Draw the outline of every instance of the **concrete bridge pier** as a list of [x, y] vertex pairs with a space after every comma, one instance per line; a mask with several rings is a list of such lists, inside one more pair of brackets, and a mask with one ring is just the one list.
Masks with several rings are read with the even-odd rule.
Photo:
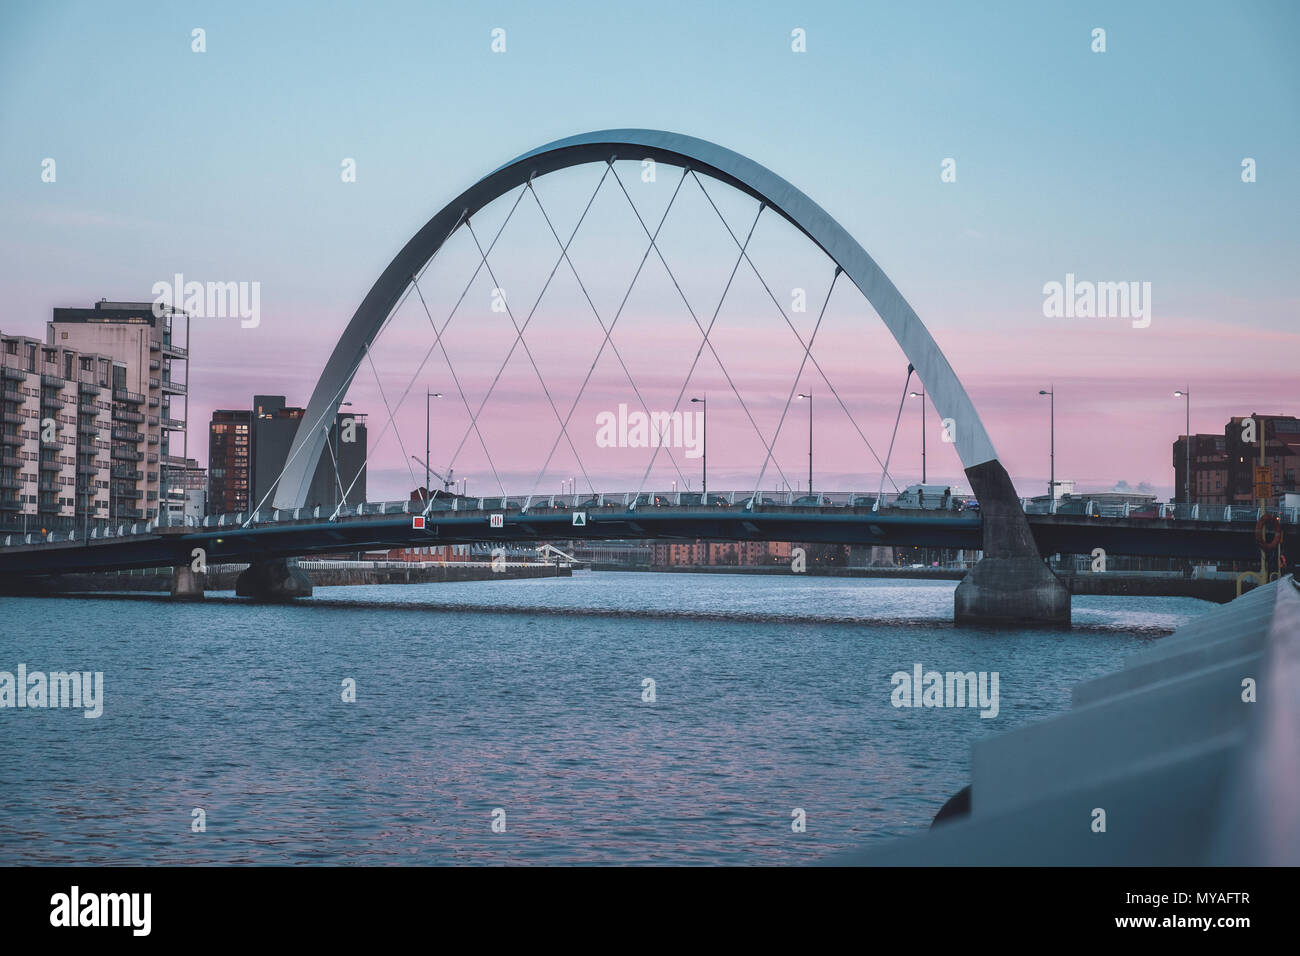
[[288, 601], [296, 598], [312, 596], [313, 586], [306, 573], [299, 569], [297, 558], [275, 558], [255, 561], [239, 575], [236, 581], [236, 595], [243, 597], [248, 597], [261, 601]]
[[190, 563], [173, 567], [170, 591], [171, 599], [177, 601], [203, 601], [206, 581], [206, 573], [194, 571]]
[[1025, 515], [1008, 474], [996, 459], [965, 470], [980, 506], [983, 526], [983, 557], [958, 585], [954, 599], [954, 619], [956, 624], [1033, 625], [1069, 626], [1071, 620], [1071, 591], [1042, 560]]

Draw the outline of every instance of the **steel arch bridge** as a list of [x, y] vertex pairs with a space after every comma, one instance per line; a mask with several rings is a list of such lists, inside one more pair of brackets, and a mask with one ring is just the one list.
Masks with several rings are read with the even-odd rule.
[[346, 392], [374, 340], [408, 288], [451, 236], [489, 203], [543, 175], [583, 164], [612, 163], [617, 159], [646, 159], [706, 176], [741, 191], [782, 216], [828, 256], [867, 299], [919, 375], [940, 416], [951, 421], [954, 446], [983, 512], [985, 558], [957, 589], [956, 620], [1069, 622], [1069, 591], [1043, 564], [1015, 490], [963, 385], [920, 318], [866, 250], [821, 207], [795, 186], [755, 161], [711, 142], [673, 132], [639, 129], [618, 129], [590, 132], [558, 140], [521, 155], [480, 179], [440, 210], [411, 238], [378, 278], [350, 320], [323, 369], [288, 454], [287, 463], [274, 490], [273, 508], [291, 510], [305, 504], [313, 476], [328, 440], [324, 423], [333, 421]]
[[744, 192], [783, 217], [826, 254], [867, 298], [916, 370], [941, 417], [953, 420], [954, 446], [965, 470], [998, 460], [990, 438], [956, 373], [919, 317], [865, 249], [823, 209], [793, 185], [753, 160], [713, 143], [686, 135], [654, 130], [625, 129], [592, 132], [559, 140], [528, 152], [488, 174], [441, 209], [407, 243], [373, 285], [344, 330], [319, 379], [290, 450], [287, 464], [276, 490], [272, 507], [289, 510], [305, 505], [314, 471], [327, 441], [322, 423], [330, 422], [372, 343], [415, 276], [459, 229], [488, 204], [540, 176], [579, 165], [645, 158], [705, 175]]

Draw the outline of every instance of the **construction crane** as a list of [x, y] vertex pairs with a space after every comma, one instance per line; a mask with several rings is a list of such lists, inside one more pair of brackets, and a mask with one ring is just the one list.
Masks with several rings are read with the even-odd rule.
[[[411, 458], [426, 468], [426, 472], [442, 481], [444, 493], [450, 493], [450, 489], [454, 486], [454, 469], [449, 469], [446, 476], [434, 469], [424, 460], [415, 455], [410, 455]], [[428, 493], [427, 487], [425, 488], [426, 494]]]

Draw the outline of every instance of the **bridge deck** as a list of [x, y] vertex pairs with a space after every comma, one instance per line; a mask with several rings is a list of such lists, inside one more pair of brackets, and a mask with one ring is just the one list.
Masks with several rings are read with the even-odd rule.
[[[202, 548], [206, 562], [236, 562], [324, 553], [470, 543], [615, 539], [783, 541], [861, 545], [940, 547], [979, 550], [984, 530], [979, 512], [879, 510], [863, 507], [797, 507], [767, 504], [754, 506], [664, 506], [630, 509], [613, 505], [585, 512], [580, 526], [569, 508], [552, 508], [429, 512], [422, 528], [415, 528], [415, 516], [406, 512], [341, 516], [333, 520], [279, 513], [280, 518], [244, 526], [147, 528], [135, 534], [85, 540], [26, 540], [20, 535], [0, 537], [0, 572], [8, 576], [190, 564], [195, 548]], [[1101, 547], [1109, 554], [1249, 560], [1259, 557], [1252, 522], [1030, 514], [1029, 521], [1041, 554], [1090, 552]], [[1287, 525], [1288, 534], [1300, 533], [1300, 527]]]

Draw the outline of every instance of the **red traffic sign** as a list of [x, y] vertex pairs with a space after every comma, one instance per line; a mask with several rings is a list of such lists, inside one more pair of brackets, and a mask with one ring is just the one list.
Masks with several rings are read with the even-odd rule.
[[421, 515], [412, 516], [412, 528], [416, 530], [421, 530], [425, 528], [425, 517]]

